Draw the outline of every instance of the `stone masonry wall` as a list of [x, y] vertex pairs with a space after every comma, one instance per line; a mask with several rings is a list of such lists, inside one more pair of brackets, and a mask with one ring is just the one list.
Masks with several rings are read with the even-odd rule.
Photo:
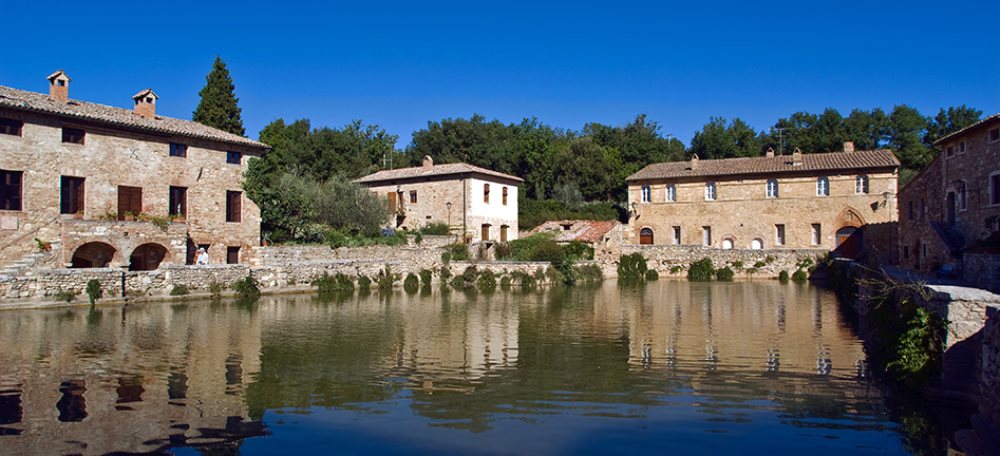
[[983, 330], [982, 354], [981, 363], [980, 388], [983, 400], [981, 409], [990, 419], [995, 427], [1000, 427], [1000, 307], [991, 307], [988, 311], [989, 317]]
[[970, 253], [965, 253], [962, 258], [963, 264], [963, 279], [977, 288], [981, 288], [996, 293], [1000, 293], [1000, 254]]
[[[815, 263], [829, 252], [825, 249], [784, 249], [766, 250], [734, 249], [724, 250], [708, 247], [676, 245], [633, 245], [627, 244], [621, 246], [621, 254], [641, 253], [647, 260], [647, 266], [657, 271], [661, 276], [666, 275], [685, 276], [688, 266], [692, 263], [706, 257], [711, 259], [717, 269], [737, 261], [742, 262], [746, 270], [758, 262], [768, 263], [755, 274], [759, 277], [776, 277], [783, 270], [792, 273], [797, 269], [797, 263], [809, 258]], [[683, 269], [672, 275], [670, 270], [677, 265]], [[767, 257], [772, 257], [773, 261], [767, 262]]]

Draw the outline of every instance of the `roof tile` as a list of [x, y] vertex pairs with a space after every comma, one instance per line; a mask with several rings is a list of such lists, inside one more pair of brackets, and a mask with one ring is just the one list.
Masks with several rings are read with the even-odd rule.
[[453, 163], [449, 164], [437, 164], [426, 168], [422, 166], [389, 170], [382, 170], [355, 180], [359, 183], [369, 183], [393, 180], [461, 174], [478, 174], [510, 180], [517, 182], [523, 182], [522, 178], [470, 165], [466, 163]]
[[692, 161], [668, 162], [649, 165], [627, 178], [627, 182], [654, 179], [769, 174], [793, 172], [842, 171], [862, 169], [899, 167], [900, 163], [890, 150], [864, 151], [802, 154], [801, 164], [793, 164], [792, 155], [782, 155], [771, 157], [750, 157], [708, 160], [697, 160], [697, 165], [692, 168]]

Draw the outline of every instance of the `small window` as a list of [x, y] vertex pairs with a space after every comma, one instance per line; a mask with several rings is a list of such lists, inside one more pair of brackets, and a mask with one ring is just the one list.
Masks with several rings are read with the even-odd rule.
[[651, 200], [651, 187], [648, 185], [643, 185], [641, 188], [641, 202], [646, 203], [650, 202]]
[[705, 184], [705, 200], [711, 201], [716, 200], [717, 196], [716, 189], [716, 183], [710, 182]]
[[785, 224], [775, 224], [775, 244], [779, 246], [785, 245]]
[[908, 216], [909, 220], [914, 220], [916, 215], [915, 205], [914, 201], [909, 201], [908, 204]]
[[502, 190], [502, 205], [506, 206], [508, 203], [508, 187], [503, 187]]
[[18, 211], [22, 210], [22, 185], [23, 171], [17, 171], [0, 170], [0, 210], [7, 210]]
[[816, 188], [816, 196], [829, 196], [830, 192], [829, 181], [828, 177], [822, 176], [817, 179]]
[[755, 250], [759, 250], [763, 249], [763, 242], [761, 239], [757, 238], [752, 240], [750, 245], [751, 249]]
[[673, 244], [676, 245], [680, 245], [681, 243], [681, 227], [679, 226], [673, 226]]
[[241, 199], [242, 193], [238, 191], [226, 191], [226, 221], [229, 222], [237, 223], [241, 222]]
[[169, 156], [174, 157], [187, 157], [187, 152], [188, 146], [184, 144], [170, 143], [169, 146]]
[[766, 186], [766, 198], [778, 198], [778, 181], [775, 179], [768, 179]]
[[856, 194], [869, 194], [869, 177], [866, 175], [858, 175], [856, 178]]
[[85, 131], [81, 129], [71, 128], [62, 128], [62, 143], [70, 143], [83, 145], [85, 142]]
[[734, 248], [735, 242], [732, 238], [724, 238], [722, 242], [721, 246], [723, 250], [727, 250], [732, 249]]
[[988, 131], [988, 140], [989, 142], [993, 142], [1000, 141], [1000, 128], [995, 128]]
[[227, 264], [239, 264], [239, 260], [240, 246], [227, 246]]
[[919, 215], [919, 219], [923, 220], [926, 216], [927, 211], [925, 201], [924, 199], [921, 199], [920, 204]]
[[173, 216], [186, 216], [186, 195], [187, 187], [181, 187], [169, 186], [169, 202], [168, 215]]
[[952, 146], [947, 146], [945, 150], [946, 157], [950, 157], [949, 158], [955, 155], [955, 148]]
[[61, 191], [60, 212], [63, 214], [83, 214], [85, 206], [85, 179], [81, 177], [61, 176]]
[[412, 204], [416, 204], [418, 200], [417, 197], [417, 191], [412, 189], [409, 193], [410, 197], [410, 203]]
[[508, 241], [508, 225], [501, 225], [500, 230], [500, 242], [504, 242], [504, 243]]
[[118, 220], [126, 220], [131, 217], [137, 216], [142, 213], [142, 187], [118, 186]]
[[484, 184], [483, 188], [484, 196], [483, 201], [484, 199], [484, 203], [489, 203], [490, 193], [490, 188], [489, 184]]
[[966, 151], [967, 145], [965, 141], [961, 141], [959, 144], [958, 148], [958, 152], [959, 154], [967, 152]]
[[958, 188], [958, 205], [960, 210], [967, 210], [967, 187], [965, 181], [961, 181]]
[[490, 239], [490, 233], [491, 225], [489, 224], [484, 224], [482, 225], [481, 226], [481, 237], [482, 241], [489, 241]]
[[904, 259], [908, 259], [909, 257], [909, 247], [908, 245], [904, 245], [903, 248], [903, 255]]
[[232, 164], [239, 165], [241, 164], [242, 153], [229, 151], [227, 153], [226, 160], [228, 164]]
[[666, 194], [665, 198], [667, 202], [675, 202], [676, 200], [676, 186], [673, 184], [669, 184], [666, 188]]
[[811, 224], [812, 245], [819, 245], [822, 243], [822, 239], [821, 224]]
[[711, 227], [709, 226], [703, 226], [703, 245], [708, 246], [712, 245], [712, 236]]
[[15, 119], [0, 118], [0, 134], [12, 135], [17, 136], [21, 136], [22, 134], [23, 122]]
[[990, 199], [990, 205], [996, 205], [1000, 204], [1000, 171], [992, 173], [989, 177]]

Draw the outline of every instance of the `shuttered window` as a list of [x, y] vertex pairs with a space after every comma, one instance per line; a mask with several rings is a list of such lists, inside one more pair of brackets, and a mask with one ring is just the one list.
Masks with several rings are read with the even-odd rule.
[[11, 210], [18, 211], [22, 210], [22, 184], [23, 172], [17, 171], [0, 170], [0, 210]]
[[125, 220], [127, 215], [136, 216], [142, 212], [142, 188], [138, 187], [118, 186], [118, 220]]
[[241, 197], [242, 193], [238, 191], [227, 191], [226, 196], [226, 221], [237, 223], [241, 222]]
[[240, 246], [227, 246], [227, 264], [239, 264], [239, 258]]
[[83, 213], [85, 205], [85, 179], [81, 177], [61, 176], [61, 214], [70, 214]]

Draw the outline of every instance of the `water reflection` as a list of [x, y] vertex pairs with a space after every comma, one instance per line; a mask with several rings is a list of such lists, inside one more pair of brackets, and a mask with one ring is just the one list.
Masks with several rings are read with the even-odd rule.
[[126, 320], [123, 309], [0, 312], [0, 447], [19, 453], [65, 453], [148, 452], [183, 446], [206, 446], [245, 453], [288, 450], [327, 452], [332, 445], [347, 445], [362, 452], [441, 450], [464, 453], [494, 448], [521, 453], [659, 449], [737, 451], [752, 447], [791, 450], [813, 446], [831, 452], [865, 449], [899, 454], [903, 450], [876, 389], [869, 387], [862, 347], [841, 320], [832, 295], [814, 288], [770, 283], [696, 284], [662, 281], [643, 288], [620, 288], [611, 283], [595, 288], [556, 289], [533, 294], [442, 292], [264, 298], [256, 303], [201, 303], [130, 306]]

